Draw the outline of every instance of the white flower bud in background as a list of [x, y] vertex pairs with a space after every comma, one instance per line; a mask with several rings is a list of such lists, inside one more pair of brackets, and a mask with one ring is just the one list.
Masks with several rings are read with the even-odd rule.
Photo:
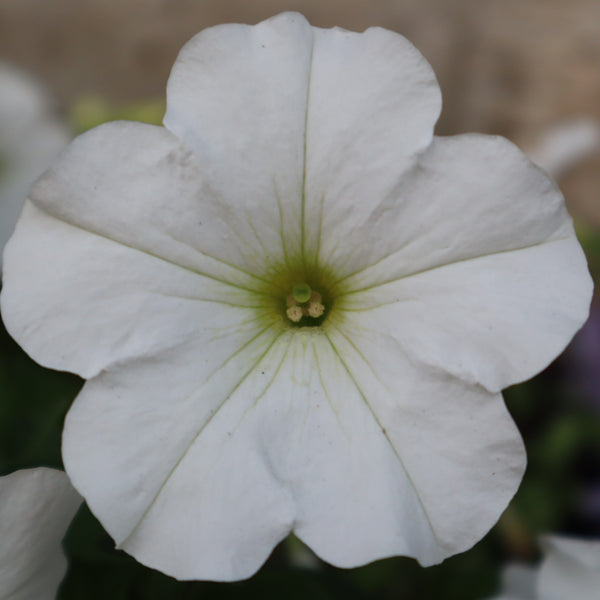
[[70, 139], [68, 128], [55, 112], [54, 107], [49, 97], [37, 81], [25, 73], [4, 63], [0, 63], [0, 254], [14, 228], [32, 183], [48, 166]]

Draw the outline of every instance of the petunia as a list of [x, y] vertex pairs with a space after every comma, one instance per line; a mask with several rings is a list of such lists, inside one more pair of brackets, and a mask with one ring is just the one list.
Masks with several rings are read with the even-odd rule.
[[497, 596], [493, 600], [598, 600], [600, 588], [600, 542], [561, 536], [544, 536], [541, 541], [544, 556], [541, 564], [538, 568], [517, 564], [510, 565], [505, 570], [503, 578], [503, 593]]
[[14, 600], [52, 600], [66, 571], [67, 562], [61, 547], [62, 538], [81, 503], [81, 498], [73, 488], [64, 472], [46, 468], [38, 468], [18, 471], [0, 478], [0, 598]]
[[47, 95], [35, 81], [25, 74], [5, 64], [0, 63], [0, 253], [11, 234], [16, 223], [32, 183], [47, 167], [69, 140], [67, 128], [53, 112], [52, 105]]
[[301, 15], [285, 13], [254, 26], [224, 25], [205, 30], [184, 46], [169, 77], [164, 128], [122, 121], [103, 125], [79, 137], [37, 183], [6, 253], [2, 311], [7, 328], [34, 359], [51, 368], [71, 371], [89, 379], [67, 415], [63, 438], [63, 455], [68, 475], [118, 545], [142, 562], [181, 579], [233, 580], [251, 576], [290, 530], [332, 565], [350, 567], [390, 555], [410, 555], [427, 566], [474, 545], [493, 525], [518, 487], [525, 465], [523, 442], [503, 403], [500, 389], [533, 376], [559, 354], [587, 316], [592, 285], [558, 187], [505, 139], [480, 135], [432, 136], [442, 100], [431, 66], [404, 37], [378, 27], [360, 33], [312, 28]]

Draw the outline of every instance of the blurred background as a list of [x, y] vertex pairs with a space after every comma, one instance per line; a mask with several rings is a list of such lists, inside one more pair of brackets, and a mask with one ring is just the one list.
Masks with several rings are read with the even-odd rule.
[[[40, 82], [54, 102], [54, 110], [74, 134], [107, 120], [129, 118], [159, 123], [164, 109], [164, 91], [169, 72], [181, 46], [202, 28], [224, 22], [257, 22], [284, 10], [299, 10], [316, 26], [362, 30], [374, 24], [395, 30], [411, 40], [435, 68], [445, 103], [436, 131], [441, 136], [473, 131], [504, 135], [532, 154], [539, 153], [548, 135], [574, 120], [586, 122], [588, 134], [600, 121], [600, 0], [121, 0], [2, 0], [0, 7], [0, 60], [26, 71]], [[600, 539], [600, 312], [594, 303], [591, 319], [564, 355], [536, 379], [508, 390], [504, 396], [528, 446], [529, 467], [517, 496], [492, 532], [470, 551], [425, 570], [409, 558], [390, 559], [347, 572], [320, 563], [292, 537], [281, 545], [255, 578], [238, 584], [180, 583], [144, 567], [114, 548], [112, 541], [84, 507], [65, 538], [71, 566], [58, 598], [362, 598], [413, 600], [474, 600], [489, 597], [497, 591], [501, 566], [511, 560], [537, 561], [539, 554], [536, 538], [542, 532], [559, 532]], [[2, 329], [0, 339], [0, 475], [22, 467], [43, 465], [60, 467], [60, 432], [64, 416], [81, 383], [76, 377], [45, 370], [31, 362]], [[600, 147], [591, 144], [573, 161], [566, 161], [557, 174], [596, 281], [600, 281]], [[571, 143], [559, 137], [559, 150]]]

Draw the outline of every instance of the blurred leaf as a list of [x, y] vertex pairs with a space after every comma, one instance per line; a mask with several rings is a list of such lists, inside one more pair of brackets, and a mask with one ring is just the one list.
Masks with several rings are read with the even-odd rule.
[[81, 380], [73, 375], [45, 369], [30, 359], [25, 353], [10, 337], [3, 326], [0, 327], [0, 473], [4, 474], [18, 469], [39, 466], [47, 466], [62, 468], [60, 453], [60, 442], [64, 417], [81, 384]]
[[165, 104], [163, 100], [153, 100], [128, 104], [111, 104], [98, 96], [88, 96], [80, 98], [70, 109], [70, 118], [71, 126], [78, 135], [103, 123], [116, 120], [132, 120], [156, 125], [160, 125], [165, 111]]

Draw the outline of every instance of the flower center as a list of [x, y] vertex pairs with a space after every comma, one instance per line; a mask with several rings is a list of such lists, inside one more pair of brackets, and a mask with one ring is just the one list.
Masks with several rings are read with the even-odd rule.
[[299, 257], [287, 257], [286, 261], [280, 264], [268, 265], [258, 279], [265, 284], [257, 289], [258, 295], [260, 314], [286, 328], [314, 328], [329, 327], [333, 321], [338, 321], [341, 316], [340, 310], [343, 305], [342, 298], [346, 289], [336, 284], [336, 276], [327, 266], [307, 264]]
[[309, 319], [317, 319], [324, 314], [325, 308], [322, 302], [322, 297], [320, 293], [311, 289], [309, 285], [305, 283], [301, 283], [294, 286], [291, 294], [286, 297], [286, 314], [289, 320], [295, 323], [299, 323], [304, 316]]

